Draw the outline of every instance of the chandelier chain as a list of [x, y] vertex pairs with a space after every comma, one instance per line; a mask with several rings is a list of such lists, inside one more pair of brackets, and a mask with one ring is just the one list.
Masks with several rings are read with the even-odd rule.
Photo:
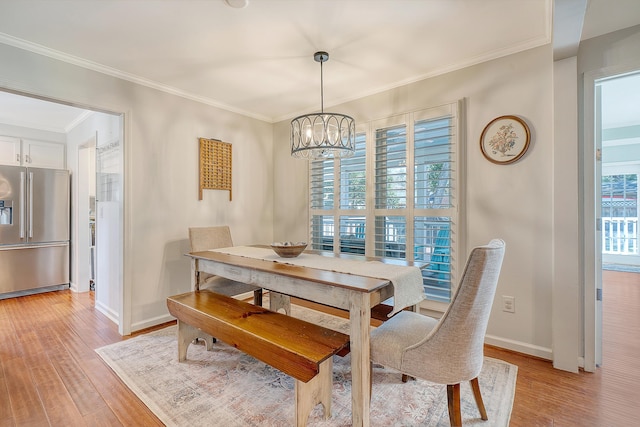
[[321, 72], [321, 113], [324, 113], [323, 93], [323, 61], [320, 62]]

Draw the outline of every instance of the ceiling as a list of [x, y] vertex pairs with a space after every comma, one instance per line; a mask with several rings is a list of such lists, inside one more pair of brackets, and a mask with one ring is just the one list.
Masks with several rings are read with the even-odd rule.
[[[331, 59], [323, 65], [325, 110], [334, 105], [419, 80], [552, 42], [552, 28], [576, 28], [576, 42], [640, 23], [640, 0], [616, 0], [616, 8], [611, 7], [609, 0], [555, 0], [555, 4], [565, 5], [563, 14], [556, 13], [555, 24], [551, 18], [552, 0], [320, 0], [0, 0], [0, 42], [39, 53], [74, 64], [270, 122], [320, 110], [320, 65], [312, 59], [315, 51], [328, 51]], [[87, 112], [70, 107], [60, 110], [58, 105], [0, 92], [0, 122], [65, 131]], [[247, 1], [245, 8], [232, 8], [228, 3], [241, 6]]]

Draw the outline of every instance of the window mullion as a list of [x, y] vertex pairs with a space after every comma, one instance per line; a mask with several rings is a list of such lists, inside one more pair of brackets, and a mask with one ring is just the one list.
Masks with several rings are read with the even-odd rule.
[[374, 127], [372, 123], [368, 123], [366, 131], [366, 157], [365, 161], [366, 167], [366, 223], [365, 256], [373, 256], [375, 252], [375, 196], [375, 148], [376, 144]]
[[413, 125], [414, 121], [414, 114], [410, 113], [406, 115], [407, 130], [406, 143], [406, 210], [405, 214], [406, 228], [406, 252], [405, 256], [408, 261], [414, 259], [414, 221], [415, 189], [415, 175], [414, 171], [415, 157], [414, 155], [415, 129]]

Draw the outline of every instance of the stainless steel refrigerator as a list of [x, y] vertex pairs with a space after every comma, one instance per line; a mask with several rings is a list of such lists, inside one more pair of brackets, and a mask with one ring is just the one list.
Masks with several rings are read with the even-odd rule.
[[0, 165], [0, 299], [27, 293], [46, 290], [46, 288], [69, 284], [69, 269], [70, 185], [69, 171], [61, 170]]

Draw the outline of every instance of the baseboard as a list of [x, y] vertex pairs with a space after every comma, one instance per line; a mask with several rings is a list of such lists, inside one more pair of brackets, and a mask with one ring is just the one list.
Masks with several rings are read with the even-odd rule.
[[584, 357], [579, 357], [578, 360], [578, 367], [584, 369], [585, 365], [585, 361]]
[[[254, 295], [253, 291], [249, 291], [241, 294], [235, 295], [234, 294], [234, 298], [242, 300], [249, 300], [253, 301], [253, 297]], [[262, 291], [266, 293], [265, 294], [269, 292]]]
[[144, 321], [136, 322], [131, 325], [131, 332], [135, 332], [141, 330], [159, 325], [168, 322], [175, 321], [175, 318], [169, 314], [159, 316], [149, 319], [145, 319]]
[[490, 335], [485, 335], [485, 343], [493, 346], [502, 348], [537, 357], [548, 360], [553, 360], [553, 354], [552, 349], [534, 345], [527, 343]]
[[79, 292], [78, 289], [77, 284], [76, 286], [75, 282], [70, 282], [69, 285], [69, 289], [73, 292]]
[[106, 306], [102, 303], [99, 301], [95, 301], [95, 307], [96, 309], [107, 317], [113, 322], [117, 325], [119, 324], [119, 317], [118, 313]]
[[[169, 314], [163, 314], [165, 315], [158, 316], [151, 318], [145, 319], [141, 321], [132, 323], [131, 328], [131, 332], [135, 332], [152, 327], [160, 325], [164, 323], [171, 322], [177, 320]], [[253, 292], [246, 292], [246, 293], [235, 295], [234, 298], [253, 301]]]
[[69, 284], [64, 284], [62, 285], [56, 285], [43, 287], [24, 290], [14, 291], [0, 294], [0, 299], [5, 299], [37, 294], [39, 293], [43, 293], [61, 290], [65, 290], [69, 288]]
[[85, 286], [80, 286], [76, 283], [74, 282], [70, 282], [69, 285], [71, 291], [77, 293], [86, 292], [90, 291], [90, 286], [87, 284], [83, 285]]

